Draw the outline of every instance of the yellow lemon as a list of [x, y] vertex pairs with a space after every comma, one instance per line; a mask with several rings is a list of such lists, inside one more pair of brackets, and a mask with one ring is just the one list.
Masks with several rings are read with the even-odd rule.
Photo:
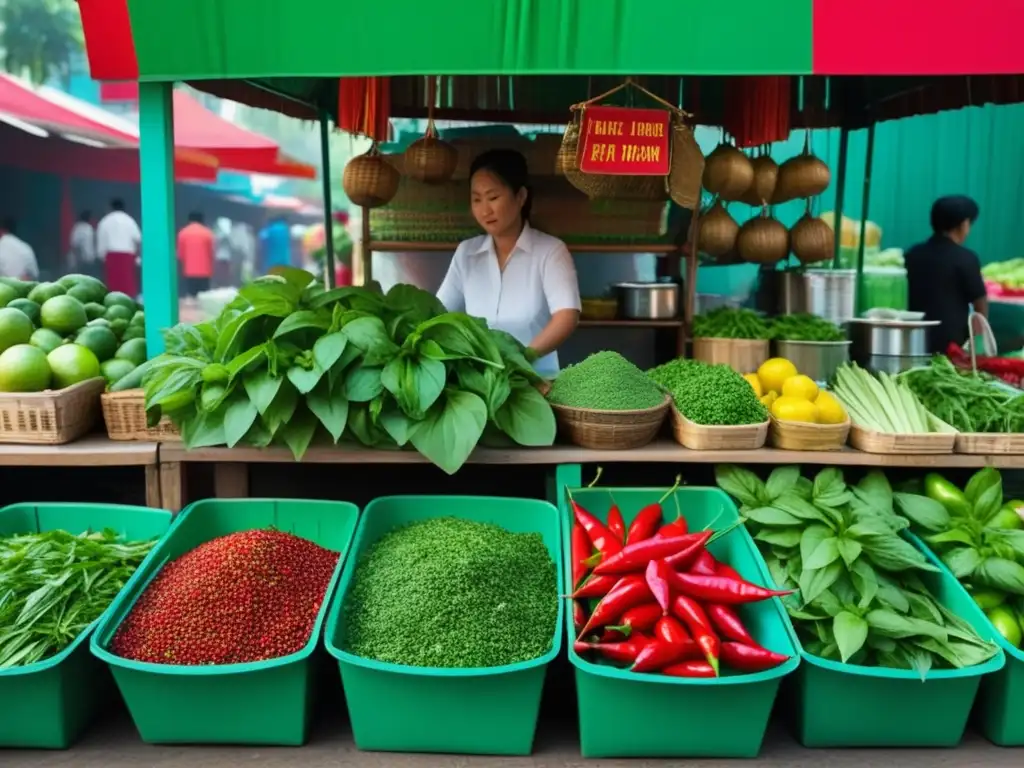
[[814, 403], [805, 399], [783, 395], [776, 400], [771, 407], [771, 412], [774, 417], [782, 421], [789, 421], [813, 423], [818, 423], [818, 408]]
[[770, 391], [759, 399], [766, 407], [770, 409], [772, 405], [779, 396], [777, 392], [773, 391]]
[[817, 398], [819, 391], [817, 384], [809, 377], [805, 375], [796, 375], [787, 379], [783, 384], [782, 391], [782, 395], [785, 396], [801, 398], [813, 402]]
[[764, 362], [758, 369], [757, 375], [762, 387], [762, 391], [766, 392], [770, 390], [781, 392], [783, 384], [786, 380], [798, 374], [796, 367], [791, 361], [783, 358], [772, 358]]
[[756, 374], [753, 373], [743, 374], [743, 377], [751, 386], [757, 395], [759, 398], [764, 394], [760, 380]]
[[815, 401], [818, 411], [818, 422], [822, 424], [840, 424], [846, 421], [847, 415], [841, 403], [829, 392], [821, 391]]

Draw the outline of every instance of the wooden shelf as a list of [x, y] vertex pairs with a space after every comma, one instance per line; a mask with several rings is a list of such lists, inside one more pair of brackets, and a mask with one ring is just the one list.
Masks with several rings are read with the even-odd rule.
[[[638, 244], [620, 244], [601, 243], [584, 245], [567, 244], [570, 251], [577, 253], [619, 253], [624, 254], [643, 253], [668, 254], [680, 251], [680, 246], [673, 244], [658, 243]], [[369, 250], [377, 252], [454, 252], [459, 244], [454, 242], [413, 242], [391, 241], [370, 241]]]
[[599, 327], [622, 328], [680, 328], [684, 325], [682, 319], [646, 320], [638, 320], [616, 319], [607, 320], [593, 319], [581, 319], [579, 322], [579, 327]]

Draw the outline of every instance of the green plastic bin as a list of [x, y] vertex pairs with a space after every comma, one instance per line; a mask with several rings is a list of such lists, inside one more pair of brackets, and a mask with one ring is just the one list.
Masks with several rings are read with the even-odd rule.
[[[101, 621], [101, 617], [83, 632], [59, 654], [31, 665], [0, 670], [0, 748], [23, 748], [65, 749], [73, 744], [113, 698], [114, 692], [106, 667], [89, 653], [88, 638]], [[95, 504], [51, 504], [19, 504], [0, 509], [0, 536], [48, 531], [62, 529], [72, 533], [113, 529], [130, 542], [162, 537], [171, 525], [171, 514], [166, 511], [143, 507]], [[141, 577], [141, 572], [155, 555], [151, 553], [126, 585], [126, 590]]]
[[[318, 649], [323, 621], [352, 539], [359, 513], [357, 506], [343, 502], [259, 499], [203, 500], [186, 507], [140, 573], [142, 578], [125, 589], [101, 622], [92, 639], [91, 652], [108, 664], [142, 739], [149, 743], [238, 744], [300, 746], [306, 741], [317, 666], [314, 652]], [[189, 666], [143, 663], [118, 657], [108, 650], [117, 628], [163, 566], [203, 543], [231, 533], [271, 526], [314, 542], [341, 555], [307, 645], [300, 652], [278, 659], [244, 664]]]
[[540, 533], [555, 564], [560, 595], [563, 590], [560, 557], [560, 535], [557, 510], [547, 502], [524, 499], [463, 496], [405, 496], [374, 499], [364, 510], [351, 554], [332, 604], [325, 633], [328, 652], [338, 660], [356, 747], [362, 750], [501, 755], [528, 755], [532, 750], [546, 669], [561, 649], [561, 610], [553, 627], [551, 648], [545, 655], [529, 661], [493, 668], [441, 669], [382, 663], [343, 651], [345, 632], [343, 605], [360, 556], [387, 532], [410, 523], [443, 516], [496, 524], [510, 531]]
[[[880, 748], [907, 747], [955, 747], [960, 743], [982, 676], [1000, 670], [1006, 662], [1002, 651], [985, 663], [964, 669], [931, 670], [923, 682], [915, 671], [844, 664], [808, 654], [801, 649], [803, 663], [795, 677], [792, 702], [796, 736], [804, 747], [857, 747]], [[984, 640], [996, 641], [995, 631], [971, 597], [948, 571], [936, 573], [919, 572], [920, 576], [938, 602], [970, 624]], [[912, 535], [904, 531], [904, 536], [928, 556], [928, 550]], [[764, 579], [772, 581], [767, 566], [762, 564]]]
[[[611, 665], [585, 660], [573, 650], [574, 629], [570, 610], [565, 611], [569, 658], [575, 669], [579, 715], [581, 752], [584, 758], [695, 758], [699, 757], [750, 758], [758, 756], [781, 680], [800, 665], [795, 633], [779, 599], [770, 600], [739, 607], [739, 614], [755, 639], [767, 649], [793, 657], [778, 668], [754, 674], [723, 673], [718, 679], [673, 678], [655, 674], [636, 674]], [[727, 528], [739, 518], [734, 502], [718, 488], [684, 487], [677, 491], [681, 508], [691, 530]], [[711, 543], [711, 553], [754, 583], [763, 583], [760, 555], [748, 533], [741, 527]], [[627, 526], [640, 509], [662, 497], [666, 489], [616, 488], [610, 490], [621, 510]], [[572, 489], [574, 499], [599, 519], [606, 520], [611, 501], [608, 488]], [[573, 518], [563, 486], [559, 495], [559, 507], [562, 515], [565, 580], [571, 579], [571, 527]], [[675, 506], [671, 498], [663, 505], [666, 522], [676, 517]]]
[[[1006, 657], [1005, 665], [982, 678], [975, 705], [978, 726], [987, 739], [998, 745], [1006, 747], [1024, 746], [1024, 652], [1008, 643], [991, 624], [982, 612], [982, 619], [986, 625], [986, 632], [999, 645]], [[911, 534], [911, 539], [926, 555], [932, 563], [938, 567], [950, 578], [955, 578], [935, 553], [925, 543]], [[975, 620], [969, 619], [973, 625]]]

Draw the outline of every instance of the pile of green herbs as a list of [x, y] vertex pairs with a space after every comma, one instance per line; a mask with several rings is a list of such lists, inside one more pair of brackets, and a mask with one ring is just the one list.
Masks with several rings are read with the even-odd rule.
[[747, 425], [764, 423], [768, 418], [768, 412], [749, 383], [732, 368], [724, 364], [712, 364], [689, 359], [674, 359], [647, 372], [650, 378], [672, 395], [677, 410], [689, 420], [700, 425]]
[[764, 340], [772, 338], [771, 324], [757, 312], [748, 309], [725, 307], [721, 307], [698, 315], [693, 320], [693, 338], [724, 338], [733, 339]]
[[807, 652], [826, 659], [852, 664], [914, 670], [924, 679], [931, 668], [960, 668], [980, 664], [997, 653], [998, 647], [981, 639], [971, 626], [935, 599], [926, 577], [938, 570], [901, 533], [911, 522], [931, 527], [946, 514], [941, 504], [925, 496], [894, 492], [883, 474], [873, 470], [855, 485], [848, 485], [838, 468], [823, 469], [812, 479], [801, 476], [799, 467], [777, 467], [765, 483], [750, 471], [727, 464], [716, 468], [717, 484], [736, 499], [777, 586], [799, 591], [784, 601]]
[[1024, 433], [1024, 393], [1000, 385], [988, 374], [958, 370], [946, 356], [934, 356], [928, 366], [909, 370], [899, 377], [918, 398], [928, 411], [961, 432], [972, 433]]
[[154, 541], [122, 542], [116, 532], [108, 530], [75, 535], [60, 529], [38, 533], [21, 534], [0, 538], [0, 669], [24, 666], [44, 660], [61, 652], [102, 615], [153, 547]]
[[414, 523], [384, 535], [361, 557], [344, 603], [345, 627], [344, 649], [352, 654], [385, 662], [425, 667], [454, 668], [477, 668], [501, 666], [538, 658], [550, 650], [557, 627], [558, 593], [555, 566], [540, 534], [512, 532], [493, 524], [448, 517]]
[[447, 312], [434, 295], [410, 285], [398, 284], [386, 293], [370, 287], [343, 287], [327, 291], [305, 270], [285, 269], [247, 284], [215, 320], [194, 325], [181, 324], [165, 332], [166, 352], [153, 360], [144, 381], [148, 419], [153, 422], [165, 412], [180, 429], [186, 447], [285, 444], [299, 460], [316, 438], [336, 444], [342, 439], [372, 448], [399, 449], [410, 445], [449, 474], [459, 469], [479, 442], [541, 446], [552, 445], [557, 427], [550, 406], [534, 385], [541, 381], [527, 359], [525, 348], [515, 338], [463, 313]]
[[771, 327], [772, 338], [782, 341], [838, 342], [846, 341], [846, 335], [842, 328], [827, 319], [808, 313], [796, 313], [776, 317], [772, 320]]
[[564, 406], [594, 410], [637, 410], [654, 408], [663, 404], [666, 398], [665, 393], [641, 369], [615, 351], [600, 351], [589, 356], [578, 364], [567, 366], [554, 380], [547, 396], [550, 402]]

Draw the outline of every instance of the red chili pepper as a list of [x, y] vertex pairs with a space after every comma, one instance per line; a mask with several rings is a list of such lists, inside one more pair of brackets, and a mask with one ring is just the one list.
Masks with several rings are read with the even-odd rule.
[[577, 600], [572, 600], [573, 620], [575, 631], [578, 633], [586, 623], [587, 619], [587, 612], [581, 601]]
[[597, 627], [613, 624], [629, 609], [649, 601], [651, 596], [645, 579], [642, 575], [632, 574], [622, 578], [595, 607], [587, 623], [581, 633], [583, 637]]
[[629, 670], [638, 673], [653, 672], [684, 660], [688, 654], [700, 653], [693, 641], [688, 639], [688, 643], [678, 644], [672, 644], [656, 638], [644, 647]]
[[760, 647], [746, 629], [738, 615], [730, 606], [718, 604], [709, 604], [704, 607], [714, 627], [726, 639], [754, 647]]
[[631, 523], [625, 539], [630, 542], [639, 542], [650, 538], [655, 534], [662, 522], [663, 516], [662, 504], [678, 487], [681, 481], [681, 476], [677, 476], [675, 484], [659, 501], [644, 507], [639, 511]]
[[690, 569], [691, 573], [702, 575], [716, 575], [716, 562], [712, 555], [705, 549], [699, 553]]
[[619, 582], [619, 577], [613, 575], [601, 576], [590, 574], [584, 581], [570, 596], [575, 599], [583, 599], [602, 598]]
[[598, 653], [611, 660], [623, 663], [632, 664], [651, 641], [650, 639], [643, 636], [637, 636], [628, 640], [615, 643], [591, 643], [578, 640], [574, 642], [574, 649], [577, 654], [581, 654], [591, 651]]
[[575, 523], [572, 528], [571, 541], [571, 546], [573, 590], [579, 586], [589, 571], [589, 567], [586, 561], [592, 556], [592, 544], [585, 530], [579, 523]]
[[717, 673], [719, 665], [720, 641], [711, 628], [710, 622], [705, 612], [696, 601], [685, 595], [678, 595], [674, 598], [672, 606], [673, 614], [682, 621], [691, 634], [707, 660]]
[[680, 554], [698, 551], [710, 537], [711, 532], [703, 532], [671, 538], [655, 539], [651, 538], [630, 544], [613, 556], [595, 566], [594, 573], [599, 575], [643, 571], [651, 560], [664, 559], [672, 565], [673, 558], [679, 559]]
[[717, 671], [712, 665], [705, 661], [690, 660], [671, 665], [662, 669], [661, 674], [668, 676], [679, 677], [702, 678], [713, 678], [718, 676]]
[[663, 611], [657, 603], [646, 603], [627, 610], [618, 621], [616, 625], [606, 626], [606, 632], [613, 632], [628, 637], [640, 632], [646, 633], [655, 628], [659, 619], [663, 617]]
[[731, 667], [739, 671], [756, 672], [774, 668], [788, 661], [790, 657], [776, 653], [758, 646], [754, 647], [737, 642], [726, 642], [721, 644], [721, 658]]
[[740, 579], [735, 579], [724, 576], [707, 576], [673, 571], [670, 576], [672, 589], [703, 601], [729, 605], [757, 602], [772, 597], [789, 595], [792, 591], [771, 590]]
[[622, 544], [605, 524], [575, 501], [572, 497], [571, 491], [566, 488], [574, 514], [575, 519], [585, 530], [593, 546], [601, 555], [603, 560], [609, 558], [622, 550]]
[[668, 616], [670, 609], [671, 592], [669, 579], [671, 570], [664, 560], [651, 560], [648, 564], [645, 574], [646, 582], [657, 603], [662, 609], [664, 616]]
[[691, 546], [665, 558], [666, 563], [673, 569], [678, 570], [684, 570], [692, 565], [694, 561], [706, 547], [707, 543], [713, 535], [712, 531], [708, 530], [689, 534], [685, 534], [694, 542]]

